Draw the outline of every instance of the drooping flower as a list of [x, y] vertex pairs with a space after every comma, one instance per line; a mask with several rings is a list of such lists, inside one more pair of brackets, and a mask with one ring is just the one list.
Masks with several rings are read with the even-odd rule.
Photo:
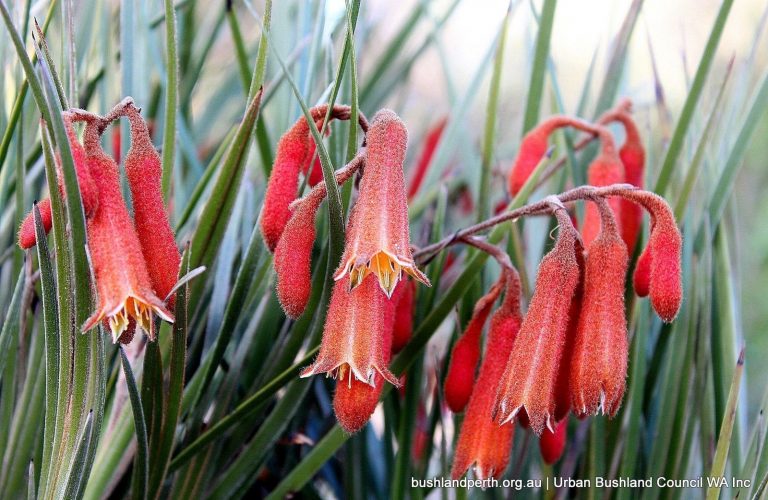
[[540, 262], [535, 290], [515, 344], [506, 365], [497, 396], [498, 419], [502, 423], [510, 422], [522, 411], [526, 412], [532, 429], [539, 436], [545, 427], [553, 429], [555, 408], [555, 389], [569, 318], [568, 311], [579, 280], [579, 266], [576, 254], [576, 243], [578, 235], [564, 207], [554, 210], [560, 227], [556, 245]]
[[[63, 119], [73, 160], [84, 213], [87, 218], [92, 216], [98, 204], [98, 193], [90, 174], [84, 149], [78, 140], [72, 124], [72, 119], [68, 114], [64, 114]], [[31, 210], [22, 222], [18, 231], [19, 245], [23, 249], [30, 248], [36, 244], [36, 238], [33, 213]], [[41, 214], [41, 221], [46, 234], [52, 226], [52, 210], [49, 198], [44, 200], [37, 204]], [[62, 197], [67, 197], [61, 167], [60, 155], [56, 155], [58, 187]]]
[[565, 448], [567, 433], [567, 419], [563, 419], [556, 424], [554, 432], [546, 428], [540, 438], [539, 442], [542, 458], [546, 464], [553, 465], [561, 458]]
[[87, 123], [84, 141], [87, 161], [99, 196], [97, 210], [87, 222], [88, 246], [99, 299], [97, 309], [82, 327], [83, 331], [89, 330], [106, 318], [115, 342], [128, 327], [131, 318], [135, 320], [137, 328], [146, 332], [150, 339], [154, 341], [155, 335], [152, 313], [156, 314], [166, 321], [173, 322], [173, 316], [153, 291], [136, 233], [121, 194], [118, 165], [101, 149], [99, 125], [93, 123]]
[[[277, 295], [281, 305], [288, 316], [297, 319], [303, 312], [308, 302], [311, 292], [311, 265], [312, 249], [316, 238], [315, 221], [316, 212], [328, 193], [322, 179], [305, 197], [291, 205], [292, 215], [281, 235], [274, 253], [274, 265], [277, 277]], [[362, 161], [356, 158], [342, 169], [338, 170], [335, 175], [337, 183], [344, 184], [360, 167]]]
[[382, 110], [375, 115], [366, 136], [367, 147], [364, 174], [360, 184], [359, 197], [352, 210], [346, 236], [346, 246], [334, 279], [338, 281], [348, 275], [352, 287], [359, 286], [367, 275], [374, 272], [387, 296], [391, 296], [404, 271], [420, 282], [429, 285], [429, 280], [415, 265], [410, 247], [408, 212], [404, 182], [403, 167], [407, 143], [407, 130], [400, 118], [391, 110]]
[[[290, 205], [297, 195], [299, 173], [310, 159], [310, 144], [314, 144], [309, 136], [309, 125], [304, 117], [300, 117], [295, 123], [280, 139], [265, 195], [260, 221], [262, 235], [270, 251], [274, 251], [280, 236], [290, 217]], [[321, 126], [328, 109], [328, 105], [321, 105], [311, 109], [310, 113], [317, 126]], [[349, 106], [335, 106], [331, 114], [331, 118], [349, 119]]]
[[[642, 188], [644, 184], [645, 149], [636, 124], [628, 112], [617, 113], [617, 120], [621, 122], [625, 131], [625, 140], [619, 152], [620, 159], [624, 167], [624, 182]], [[620, 223], [621, 234], [629, 253], [633, 252], [640, 232], [642, 220], [642, 211], [640, 207], [628, 200], [622, 199], [620, 204], [621, 208], [620, 214], [621, 218]]]
[[451, 473], [454, 479], [460, 478], [474, 463], [476, 478], [481, 479], [501, 476], [508, 465], [514, 430], [514, 425], [499, 426], [492, 416], [498, 386], [521, 324], [519, 278], [514, 270], [509, 270], [504, 301], [497, 311], [492, 315], [484, 359], [481, 366], [477, 381], [471, 395], [460, 432]]
[[364, 279], [361, 285], [351, 290], [343, 282], [337, 282], [333, 291], [326, 319], [320, 350], [313, 364], [302, 371], [301, 378], [324, 372], [337, 379], [350, 381], [354, 378], [371, 386], [376, 386], [376, 374], [394, 385], [398, 385], [398, 380], [387, 368], [391, 343], [391, 334], [394, 312], [394, 304], [378, 287], [374, 278]]
[[[131, 145], [125, 160], [125, 169], [133, 203], [134, 222], [143, 255], [155, 294], [162, 299], [166, 298], [176, 284], [180, 267], [181, 258], [163, 201], [161, 186], [162, 171], [161, 160], [151, 141], [147, 124], [142, 118], [138, 109], [131, 104], [126, 109], [131, 131]], [[169, 307], [173, 307], [173, 297], [169, 297]]]
[[[368, 421], [375, 410], [384, 387], [382, 375], [378, 372], [374, 371], [372, 376], [371, 385], [354, 377], [337, 379], [333, 403], [334, 412], [341, 427], [349, 434], [359, 431]], [[394, 317], [391, 313], [388, 318], [381, 318], [385, 321], [380, 333], [383, 335], [382, 344], [384, 351], [382, 359], [385, 367], [389, 364], [391, 356], [391, 349], [394, 321]], [[373, 283], [374, 292], [380, 295], [384, 295], [376, 289]]]
[[605, 200], [597, 198], [596, 203], [600, 212], [602, 227], [598, 236], [587, 248], [584, 278], [584, 293], [571, 364], [570, 388], [573, 408], [577, 414], [594, 415], [599, 411], [614, 417], [620, 406], [625, 390], [628, 350], [628, 343], [624, 301], [624, 289], [628, 260], [627, 250], [618, 230], [612, 211]]
[[451, 359], [445, 379], [444, 393], [447, 404], [455, 414], [463, 411], [469, 400], [475, 385], [475, 373], [480, 356], [482, 331], [492, 308], [505, 285], [505, 277], [503, 277], [491, 288], [487, 294], [480, 298], [474, 307], [472, 316], [463, 333], [454, 345], [451, 355]]
[[644, 297], [648, 296], [650, 289], [650, 279], [652, 258], [650, 246], [646, 246], [637, 261], [633, 276], [633, 286], [636, 294], [640, 297]]
[[647, 276], [648, 290], [652, 306], [663, 321], [670, 322], [675, 318], [680, 308], [683, 296], [682, 281], [682, 237], [675, 221], [673, 212], [668, 204], [662, 197], [648, 191], [628, 191], [621, 196], [639, 204], [651, 214], [651, 231], [649, 241], [638, 263], [635, 274], [635, 288], [638, 293], [643, 292], [643, 282]]
[[[584, 257], [584, 250], [581, 242], [577, 240], [575, 252], [580, 271], [579, 282], [570, 304], [568, 314], [568, 325], [565, 338], [565, 343], [558, 373], [555, 391], [555, 407], [554, 420], [558, 422], [564, 419], [571, 410], [571, 399], [570, 380], [574, 350], [583, 297]], [[571, 219], [575, 227], [578, 223], [572, 213]]]
[[[601, 127], [601, 152], [592, 162], [588, 168], [587, 175], [587, 183], [594, 186], [606, 186], [624, 182], [624, 168], [616, 150], [612, 135], [605, 129]], [[600, 230], [600, 215], [593, 204], [588, 204], [586, 208], [581, 233], [584, 245], [588, 246], [597, 236]], [[611, 198], [608, 202], [618, 220], [622, 220], [621, 211], [622, 204], [620, 198]]]

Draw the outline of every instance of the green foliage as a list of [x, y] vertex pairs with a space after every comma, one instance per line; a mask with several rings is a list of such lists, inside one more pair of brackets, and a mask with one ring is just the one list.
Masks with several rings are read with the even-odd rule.
[[[582, 86], [558, 78], [557, 29], [572, 21], [561, 14], [565, 1], [511, 2], [492, 16], [492, 24], [468, 28], [489, 33], [460, 79], [450, 59], [456, 47], [456, 14], [473, 2], [418, 1], [399, 16], [374, 16], [368, 2], [285, 1], [41, 2], [0, 2], [3, 26], [0, 38], [0, 130], [0, 498], [226, 498], [342, 495], [376, 498], [422, 498], [431, 492], [411, 489], [410, 478], [449, 477], [460, 418], [443, 410], [442, 378], [446, 369], [444, 338], [461, 329], [466, 313], [498, 270], [487, 254], [457, 246], [441, 252], [425, 267], [434, 287], [419, 288], [412, 341], [391, 361], [391, 370], [409, 380], [403, 395], [387, 385], [377, 417], [355, 436], [347, 436], [335, 422], [330, 404], [334, 385], [321, 377], [299, 379], [298, 374], [317, 354], [335, 271], [344, 245], [346, 218], [355, 187], [330, 185], [328, 201], [318, 213], [311, 296], [305, 313], [295, 321], [285, 317], [275, 297], [272, 261], [256, 224], [278, 137], [317, 102], [344, 103], [368, 116], [388, 106], [404, 117], [411, 131], [405, 178], [410, 177], [429, 129], [444, 115], [448, 119], [420, 191], [410, 203], [412, 241], [420, 248], [490, 216], [498, 203], [511, 210], [583, 180], [593, 149], [576, 150], [577, 136], [564, 133], [514, 200], [507, 197], [504, 180], [524, 133], [552, 113], [600, 115], [621, 97], [632, 97], [648, 153], [647, 184], [671, 201], [683, 233], [684, 307], [672, 325], [663, 325], [645, 300], [628, 293], [627, 308], [631, 346], [626, 395], [617, 418], [570, 419], [565, 458], [551, 468], [542, 464], [533, 434], [519, 429], [506, 478], [573, 477], [687, 478], [712, 475], [749, 479], [751, 484], [705, 491], [616, 489], [615, 498], [760, 497], [768, 484], [764, 348], [742, 321], [741, 294], [763, 292], [743, 289], [751, 271], [741, 263], [746, 250], [764, 265], [766, 241], [752, 240], [738, 199], [751, 181], [766, 186], [755, 139], [766, 124], [768, 84], [761, 24], [755, 22], [752, 52], [724, 62], [721, 44], [735, 28], [730, 0], [711, 13], [711, 27], [685, 92], [666, 102], [660, 79], [651, 98], [627, 82], [643, 49], [643, 0], [626, 4], [603, 63], [596, 46]], [[127, 93], [132, 94], [150, 122], [163, 159], [162, 187], [183, 259], [173, 325], [163, 323], [156, 343], [140, 339], [124, 349], [113, 346], [101, 327], [83, 336], [80, 329], [94, 305], [85, 216], [62, 113], [70, 105], [103, 114]], [[547, 224], [506, 222], [489, 230], [486, 241], [508, 247], [530, 297], [537, 263], [549, 243]], [[355, 124], [309, 122], [326, 182], [363, 147], [364, 135]], [[38, 247], [24, 252], [16, 246], [16, 225], [44, 196], [50, 196], [54, 225], [46, 238], [37, 204], [33, 208]], [[456, 497], [497, 497], [499, 492], [458, 491]], [[117, 142], [126, 152], [130, 137], [124, 124]], [[663, 68], [667, 79], [685, 73], [683, 68]], [[469, 192], [476, 204], [465, 210], [459, 201]], [[425, 66], [431, 87], [418, 86]], [[537, 498], [545, 493], [526, 489], [520, 495]], [[436, 93], [421, 105], [419, 93]], [[411, 454], [423, 440], [423, 455]], [[450, 253], [454, 268], [444, 272]]]

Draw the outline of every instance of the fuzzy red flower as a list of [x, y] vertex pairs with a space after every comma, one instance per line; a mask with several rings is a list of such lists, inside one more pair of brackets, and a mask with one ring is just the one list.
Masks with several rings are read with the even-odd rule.
[[374, 273], [387, 296], [391, 296], [404, 271], [420, 282], [429, 285], [429, 280], [415, 265], [410, 247], [408, 212], [404, 182], [403, 165], [407, 144], [407, 130], [400, 118], [391, 110], [382, 110], [375, 115], [366, 136], [367, 149], [364, 174], [360, 184], [359, 197], [352, 210], [346, 236], [346, 246], [334, 279], [338, 281], [348, 275], [352, 287], [359, 285], [369, 273]]
[[[157, 296], [163, 299], [167, 297], [177, 282], [181, 258], [163, 201], [161, 186], [162, 171], [161, 160], [151, 141], [148, 128], [137, 108], [130, 104], [126, 109], [130, 121], [131, 137], [131, 145], [125, 160], [125, 169], [133, 203], [134, 223], [153, 288]], [[173, 296], [169, 300], [169, 307], [173, 307]]]
[[412, 336], [413, 328], [413, 319], [415, 304], [415, 283], [413, 280], [405, 279], [402, 285], [395, 290], [391, 299], [395, 304], [395, 313], [392, 346], [392, 354], [397, 353], [406, 345]]
[[647, 277], [648, 289], [652, 306], [664, 322], [672, 322], [679, 311], [683, 296], [681, 267], [682, 249], [682, 236], [676, 224], [672, 210], [666, 201], [656, 194], [645, 191], [630, 191], [622, 195], [626, 198], [643, 206], [651, 214], [651, 234], [646, 248], [640, 258], [635, 273], [635, 288], [640, 295]]
[[[281, 234], [289, 219], [291, 214], [289, 207], [291, 203], [297, 197], [299, 173], [311, 159], [310, 152], [310, 144], [314, 144], [309, 136], [309, 126], [305, 118], [301, 117], [295, 123], [280, 139], [265, 195], [260, 222], [262, 235], [269, 249], [273, 252], [277, 245]], [[309, 110], [313, 120], [321, 126], [328, 109], [328, 105], [320, 105]], [[349, 118], [349, 108], [344, 106], [335, 106], [331, 115], [332, 118]]]
[[505, 363], [511, 352], [522, 321], [520, 310], [520, 290], [519, 279], [516, 272], [509, 270], [507, 274], [507, 284], [504, 302], [491, 318], [485, 356], [465, 414], [458, 441], [451, 473], [454, 479], [459, 478], [475, 463], [475, 476], [480, 479], [502, 476], [507, 466], [510, 454], [514, 429], [512, 425], [499, 426], [494, 420], [492, 416], [498, 386], [504, 371]]
[[599, 198], [596, 202], [600, 211], [602, 227], [598, 236], [587, 248], [584, 281], [584, 293], [573, 353], [570, 382], [572, 405], [576, 413], [593, 415], [600, 411], [614, 417], [620, 406], [625, 390], [628, 350], [627, 330], [624, 303], [624, 289], [628, 260], [627, 250], [618, 230], [612, 211], [605, 200]]
[[[587, 177], [588, 184], [595, 186], [606, 186], [624, 182], [624, 168], [617, 153], [613, 139], [610, 133], [601, 127], [601, 140], [602, 148], [600, 153], [593, 161], [588, 168]], [[600, 230], [600, 215], [593, 204], [587, 204], [581, 234], [585, 246], [589, 245], [597, 236]], [[622, 204], [620, 198], [611, 198], [609, 204], [619, 220], [621, 220], [621, 210]]]
[[425, 138], [423, 148], [419, 157], [412, 175], [410, 178], [408, 188], [408, 199], [410, 200], [418, 193], [438, 145], [448, 120], [445, 116], [435, 124], [428, 132]]
[[475, 373], [480, 356], [482, 331], [491, 310], [506, 282], [503, 275], [501, 280], [492, 287], [487, 294], [480, 298], [474, 307], [472, 316], [463, 333], [454, 345], [445, 381], [444, 393], [449, 408], [455, 413], [462, 412], [469, 401], [475, 382]]
[[[642, 188], [644, 184], [645, 149], [636, 124], [629, 114], [625, 112], [617, 114], [617, 119], [623, 124], [626, 136], [625, 141], [618, 154], [624, 167], [624, 182]], [[640, 207], [626, 199], [622, 199], [620, 204], [621, 208], [620, 215], [620, 226], [622, 237], [627, 247], [629, 254], [633, 252], [640, 232], [642, 220], [642, 211]]]
[[498, 416], [501, 423], [510, 422], [524, 409], [534, 432], [540, 435], [545, 427], [553, 429], [555, 408], [555, 388], [569, 320], [568, 311], [579, 280], [579, 266], [576, 254], [576, 243], [578, 235], [565, 209], [559, 208], [554, 211], [560, 227], [557, 241], [553, 249], [541, 261], [533, 297], [501, 380], [497, 397]]
[[[72, 119], [68, 114], [64, 114], [63, 119], [74, 164], [84, 212], [86, 218], [92, 216], [98, 204], [98, 191], [90, 174], [85, 152], [83, 147], [78, 140], [72, 124]], [[25, 217], [20, 226], [18, 233], [19, 246], [23, 249], [30, 248], [36, 244], [36, 237], [33, 212], [31, 210]], [[44, 200], [37, 204], [41, 214], [41, 221], [46, 234], [52, 226], [52, 210], [49, 198]], [[58, 187], [62, 197], [66, 196], [61, 169], [60, 156], [56, 155], [57, 167]]]
[[146, 332], [151, 341], [155, 336], [152, 312], [156, 313], [164, 320], [172, 322], [174, 317], [166, 308], [162, 300], [155, 295], [142, 255], [141, 246], [121, 194], [118, 165], [101, 149], [98, 125], [89, 122], [85, 134], [85, 148], [88, 165], [99, 195], [98, 206], [94, 214], [87, 222], [88, 243], [99, 299], [98, 308], [82, 327], [83, 331], [89, 330], [106, 318], [115, 342], [128, 327], [131, 318], [136, 321], [136, 327]]
[[371, 386], [376, 386], [376, 373], [394, 385], [398, 385], [398, 379], [387, 368], [391, 346], [391, 335], [394, 312], [394, 304], [377, 286], [375, 279], [371, 278], [363, 281], [361, 285], [351, 290], [343, 282], [337, 282], [334, 288], [327, 314], [320, 351], [313, 364], [302, 371], [301, 376], [305, 377], [319, 373], [325, 373], [338, 379], [350, 381], [354, 378]]

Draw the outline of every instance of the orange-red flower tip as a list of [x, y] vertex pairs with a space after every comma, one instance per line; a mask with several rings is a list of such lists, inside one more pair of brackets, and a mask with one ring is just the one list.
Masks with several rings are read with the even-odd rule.
[[114, 344], [127, 330], [131, 320], [135, 321], [137, 329], [144, 331], [151, 341], [156, 338], [152, 315], [154, 313], [164, 320], [170, 322], [174, 321], [173, 315], [157, 297], [150, 293], [146, 293], [142, 296], [134, 296], [130, 295], [124, 298], [122, 302], [104, 304], [88, 318], [82, 327], [82, 331], [86, 332], [96, 326], [103, 320], [107, 320]]
[[364, 427], [374, 412], [383, 389], [383, 383], [377, 383], [373, 386], [353, 378], [349, 380], [337, 380], [333, 403], [334, 412], [338, 422], [344, 431], [349, 434], [355, 433]]
[[621, 237], [611, 210], [605, 200], [599, 200], [599, 208], [602, 218], [602, 226], [600, 234], [587, 248], [584, 278], [584, 292], [571, 363], [570, 388], [573, 408], [577, 413], [595, 415], [598, 411], [614, 417], [620, 406], [625, 390], [628, 350], [628, 343], [624, 301], [624, 289], [628, 260], [626, 247]]
[[543, 432], [539, 440], [540, 450], [543, 459], [546, 464], [552, 465], [559, 461], [563, 454], [565, 448], [567, 433], [567, 419], [563, 419], [556, 424], [554, 432], [548, 429]]
[[532, 430], [539, 435], [546, 428], [554, 429], [555, 389], [569, 318], [568, 311], [580, 277], [579, 265], [576, 254], [576, 243], [579, 237], [566, 211], [560, 208], [555, 211], [560, 229], [555, 247], [542, 259], [539, 269], [534, 294], [502, 376], [495, 407], [497, 420], [502, 423], [511, 422], [522, 409], [528, 416]]
[[364, 175], [360, 184], [359, 197], [352, 210], [346, 236], [346, 246], [334, 279], [338, 281], [347, 276], [351, 287], [356, 287], [371, 273], [376, 274], [381, 288], [390, 298], [404, 272], [429, 287], [429, 279], [415, 266], [410, 247], [408, 213], [404, 181], [403, 166], [407, 144], [407, 131], [405, 125], [395, 113], [389, 110], [382, 110], [375, 115], [366, 134], [366, 155]]
[[301, 378], [320, 373], [325, 373], [338, 379], [356, 379], [374, 387], [376, 373], [395, 386], [399, 385], [398, 379], [387, 368], [391, 347], [391, 336], [394, 313], [394, 305], [380, 289], [373, 278], [369, 278], [356, 288], [351, 290], [340, 281], [335, 284], [327, 314], [320, 350], [313, 364], [301, 371]]
[[[30, 211], [25, 217], [19, 228], [18, 235], [18, 243], [21, 249], [26, 249], [33, 247], [36, 243], [36, 233], [34, 219], [34, 212]], [[52, 212], [50, 199], [44, 199], [37, 204], [40, 214], [43, 227], [46, 233], [52, 228]]]

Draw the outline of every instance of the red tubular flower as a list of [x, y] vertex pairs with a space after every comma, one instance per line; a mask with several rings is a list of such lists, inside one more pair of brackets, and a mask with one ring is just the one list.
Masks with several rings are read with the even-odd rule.
[[[571, 402], [570, 379], [574, 346], [576, 339], [580, 312], [582, 307], [584, 267], [584, 252], [582, 244], [577, 239], [576, 246], [576, 256], [580, 271], [579, 283], [570, 304], [568, 315], [568, 324], [564, 349], [559, 369], [555, 390], [555, 409], [554, 418], [556, 422], [563, 420], [571, 410]], [[575, 226], [577, 225], [575, 216], [571, 215], [571, 220]]]
[[514, 425], [499, 426], [492, 417], [496, 394], [506, 361], [511, 352], [522, 321], [520, 310], [520, 290], [519, 279], [516, 272], [509, 270], [507, 274], [507, 287], [504, 301], [499, 309], [492, 315], [485, 355], [476, 384], [471, 396], [460, 432], [451, 473], [454, 479], [458, 479], [474, 464], [477, 478], [482, 479], [501, 476], [508, 465], [514, 430]]
[[[143, 255], [155, 294], [163, 300], [167, 297], [177, 282], [181, 258], [163, 201], [161, 186], [162, 171], [161, 160], [151, 141], [148, 128], [137, 108], [130, 104], [126, 109], [131, 129], [131, 145], [125, 161], [125, 169], [133, 203], [134, 222]], [[173, 307], [173, 298], [169, 298], [169, 307]]]
[[444, 117], [435, 124], [428, 132], [424, 141], [424, 146], [419, 157], [415, 168], [409, 181], [408, 192], [408, 200], [411, 200], [418, 192], [425, 176], [441, 137], [447, 123], [447, 117]]
[[[337, 381], [333, 402], [334, 411], [338, 422], [345, 431], [350, 434], [357, 432], [367, 423], [376, 408], [384, 386], [382, 377], [379, 373], [373, 372], [372, 385], [352, 377], [347, 380], [341, 379]], [[391, 356], [391, 347], [393, 335], [393, 322], [388, 320], [381, 332], [383, 336], [382, 343], [384, 351], [383, 358], [383, 365], [388, 366]], [[379, 295], [383, 295], [375, 289], [375, 285], [373, 285], [375, 292]]]
[[[280, 139], [265, 195], [260, 222], [262, 235], [270, 251], [274, 251], [280, 236], [290, 217], [289, 205], [297, 196], [299, 174], [303, 167], [308, 161], [311, 141], [309, 133], [309, 126], [305, 118], [301, 117], [296, 122]], [[321, 105], [311, 109], [310, 113], [313, 119], [321, 125], [328, 109], [327, 105]], [[349, 118], [349, 108], [344, 106], [335, 106], [331, 118]]]
[[[34, 214], [32, 210], [24, 219], [21, 224], [18, 233], [18, 244], [23, 249], [27, 249], [33, 247], [36, 243], [36, 235], [34, 221]], [[44, 199], [37, 204], [41, 217], [41, 221], [45, 232], [48, 232], [52, 226], [52, 211], [50, 199]]]
[[545, 463], [552, 465], [556, 463], [561, 458], [565, 448], [567, 433], [567, 419], [562, 419], [556, 426], [554, 432], [546, 428], [540, 438], [539, 442], [541, 455]]
[[105, 318], [108, 322], [115, 343], [127, 328], [132, 317], [136, 322], [137, 328], [145, 331], [152, 341], [155, 337], [152, 313], [156, 313], [163, 319], [172, 322], [174, 317], [152, 290], [151, 283], [142, 255], [139, 241], [121, 194], [118, 165], [101, 149], [98, 126], [94, 123], [88, 123], [85, 134], [85, 147], [89, 167], [99, 194], [98, 206], [94, 214], [87, 222], [88, 243], [99, 299], [98, 308], [82, 327], [83, 331], [90, 330]]
[[413, 319], [415, 303], [415, 282], [411, 280], [405, 279], [402, 285], [395, 290], [391, 299], [395, 304], [395, 313], [393, 334], [392, 349], [393, 354], [398, 353], [408, 342], [412, 336], [413, 326]]
[[[308, 302], [311, 292], [311, 262], [312, 250], [316, 236], [315, 219], [317, 210], [328, 193], [323, 180], [305, 197], [291, 205], [293, 212], [279, 240], [274, 253], [274, 265], [277, 277], [277, 296], [286, 314], [292, 318], [298, 318], [303, 312]], [[343, 184], [357, 171], [362, 163], [353, 161], [335, 174], [337, 183]]]
[[563, 351], [568, 323], [568, 311], [579, 280], [579, 266], [576, 254], [577, 232], [571, 223], [568, 213], [561, 207], [554, 210], [560, 227], [558, 238], [554, 247], [542, 260], [539, 268], [535, 291], [502, 378], [497, 397], [498, 417], [501, 423], [511, 422], [522, 409], [527, 413], [531, 427], [539, 436], [545, 427], [553, 429], [555, 406], [555, 388], [558, 371]]
[[[77, 177], [84, 213], [87, 218], [93, 215], [98, 203], [98, 191], [90, 174], [85, 152], [77, 137], [73, 127], [71, 117], [65, 113], [63, 118]], [[19, 246], [23, 249], [32, 248], [36, 243], [33, 212], [31, 210], [25, 217], [20, 226], [18, 235], [19, 239]], [[46, 233], [50, 230], [52, 223], [52, 216], [50, 200], [44, 199], [38, 204], [41, 214], [41, 219]], [[58, 187], [62, 197], [66, 196], [59, 156], [56, 156], [57, 165]]]
[[399, 384], [397, 378], [387, 368], [391, 347], [391, 336], [394, 314], [394, 304], [378, 288], [375, 280], [371, 278], [363, 281], [361, 285], [350, 291], [344, 283], [337, 282], [334, 288], [327, 314], [320, 351], [314, 363], [302, 371], [301, 378], [320, 373], [326, 373], [338, 379], [351, 381], [353, 378], [375, 387], [376, 373], [395, 386]]
[[408, 212], [404, 185], [403, 166], [407, 143], [407, 130], [400, 118], [391, 110], [382, 110], [375, 115], [366, 134], [367, 147], [364, 173], [360, 186], [358, 199], [352, 210], [346, 236], [346, 245], [338, 268], [334, 276], [337, 281], [349, 275], [351, 287], [359, 285], [369, 273], [373, 273], [377, 276], [381, 287], [390, 298], [404, 271], [420, 282], [429, 285], [429, 279], [416, 268], [410, 247]]
[[[605, 186], [624, 182], [624, 168], [616, 151], [612, 135], [605, 129], [600, 126], [602, 151], [593, 161], [588, 168], [587, 177], [588, 184], [595, 186]], [[597, 237], [600, 230], [600, 215], [593, 204], [588, 204], [585, 211], [584, 221], [581, 231], [582, 238], [586, 247]], [[609, 199], [609, 203], [617, 218], [621, 221], [621, 200], [617, 198]]]
[[[635, 122], [627, 112], [617, 113], [617, 118], [623, 125], [626, 137], [624, 143], [619, 152], [620, 159], [624, 167], [624, 182], [643, 188], [643, 179], [645, 159], [645, 150]], [[633, 252], [640, 232], [642, 220], [642, 211], [640, 207], [628, 200], [622, 199], [620, 203], [621, 208], [620, 215], [620, 226], [622, 237], [627, 247], [629, 254]]]
[[644, 292], [643, 285], [646, 277], [652, 306], [664, 322], [671, 322], [677, 316], [682, 300], [682, 278], [681, 273], [682, 237], [675, 221], [673, 212], [665, 200], [656, 194], [645, 191], [630, 191], [621, 195], [642, 206], [651, 214], [651, 232], [649, 241], [638, 263], [634, 278], [637, 294]]
[[472, 316], [464, 332], [454, 345], [448, 370], [445, 380], [444, 393], [449, 408], [455, 413], [462, 412], [469, 401], [474, 385], [475, 373], [480, 356], [482, 330], [493, 306], [499, 295], [505, 283], [503, 275], [501, 280], [494, 285], [487, 294], [480, 298], [475, 305]]
[[633, 286], [636, 294], [640, 297], [644, 297], [648, 296], [650, 287], [650, 278], [652, 257], [650, 246], [647, 246], [641, 254], [636, 264], [633, 276]]
[[598, 236], [587, 248], [584, 281], [584, 294], [573, 353], [570, 383], [573, 410], [580, 414], [596, 414], [599, 410], [613, 417], [620, 407], [625, 389], [628, 351], [627, 329], [624, 304], [624, 288], [628, 259], [626, 247], [621, 237], [611, 210], [604, 199], [596, 199], [602, 222], [602, 229]]

